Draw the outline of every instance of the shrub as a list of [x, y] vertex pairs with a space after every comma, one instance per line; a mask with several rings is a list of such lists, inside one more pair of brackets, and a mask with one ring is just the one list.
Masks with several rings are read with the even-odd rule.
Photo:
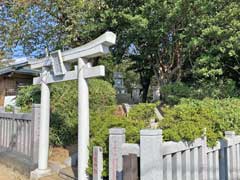
[[208, 145], [211, 146], [215, 145], [216, 141], [223, 136], [224, 131], [229, 130], [233, 130], [238, 133], [240, 128], [240, 100], [233, 98], [219, 100], [209, 99], [200, 100], [186, 99], [182, 100], [178, 105], [171, 107], [163, 107], [164, 119], [159, 123], [159, 127], [164, 130], [163, 131], [164, 140], [169, 140], [178, 141], [182, 140], [192, 141], [197, 138], [202, 136], [205, 127], [207, 131]]
[[236, 97], [239, 95], [238, 91], [236, 87], [236, 83], [233, 80], [229, 79], [222, 79], [224, 80], [214, 81], [205, 81], [201, 82], [196, 86], [198, 87], [193, 88], [193, 90], [191, 94], [191, 97], [197, 99], [202, 99], [207, 97], [212, 98], [219, 99], [232, 97]]
[[90, 143], [90, 150], [89, 148], [90, 153], [89, 166], [88, 172], [92, 175], [92, 152], [93, 146], [100, 146], [103, 148], [104, 162], [104, 167], [103, 176], [107, 177], [108, 173], [108, 154], [109, 150], [108, 147], [109, 129], [114, 127], [118, 127], [125, 128], [126, 130], [126, 138], [127, 142], [132, 143], [138, 143], [139, 141], [140, 135], [139, 137], [140, 130], [149, 125], [150, 124], [145, 121], [139, 118], [136, 122], [126, 117], [120, 117], [115, 115], [114, 111], [116, 111], [116, 106], [112, 106], [114, 107], [106, 107], [106, 108], [91, 112], [90, 133], [91, 140]]
[[162, 99], [166, 104], [173, 105], [179, 103], [181, 98], [186, 98], [190, 96], [191, 92], [192, 91], [190, 87], [185, 84], [181, 82], [175, 82], [177, 83], [172, 83], [161, 87], [161, 91]]
[[14, 110], [14, 106], [10, 105], [7, 105], [5, 108], [5, 112], [13, 112]]
[[172, 83], [164, 86], [161, 89], [161, 91], [162, 99], [165, 104], [172, 105], [178, 104], [181, 100], [183, 98], [202, 99], [207, 98], [211, 98], [220, 99], [232, 97], [238, 97], [239, 95], [238, 91], [236, 87], [236, 83], [233, 80], [229, 79], [223, 79], [225, 80], [213, 81], [206, 81], [200, 82], [197, 84], [188, 85], [181, 82]]
[[25, 86], [19, 89], [18, 94], [16, 100], [16, 105], [21, 107], [21, 111], [26, 112], [31, 110], [31, 107], [33, 103], [40, 103], [40, 95], [41, 91], [40, 90], [40, 86], [38, 85], [34, 85], [30, 86]]
[[[50, 133], [50, 140], [51, 144], [56, 145], [66, 145], [77, 142], [77, 112], [78, 102], [77, 81], [68, 81], [66, 82], [56, 83], [50, 85], [51, 95], [51, 110]], [[115, 104], [115, 91], [109, 83], [105, 81], [98, 79], [90, 79], [89, 82], [89, 93], [90, 109], [94, 111], [99, 108], [106, 106], [110, 106]], [[17, 97], [17, 105], [21, 107], [22, 111], [30, 111], [32, 103], [40, 103], [40, 86], [28, 86], [21, 89]]]
[[[51, 87], [51, 119], [51, 142], [56, 145], [66, 145], [76, 143], [77, 139], [78, 125], [77, 127], [78, 121], [77, 109], [78, 105], [78, 98], [77, 81], [69, 81], [63, 83], [53, 84]], [[107, 106], [111, 106], [115, 104], [115, 91], [109, 83], [105, 81], [97, 79], [92, 79], [88, 81], [89, 85], [89, 105], [91, 111], [95, 111], [100, 108]]]
[[148, 121], [152, 119], [156, 119], [155, 111], [154, 109], [156, 106], [156, 104], [146, 103], [141, 103], [137, 105], [134, 105], [130, 110], [128, 114], [128, 118], [131, 120], [141, 120]]
[[116, 104], [116, 92], [112, 85], [106, 81], [101, 80], [97, 79], [93, 79], [89, 80], [89, 96], [90, 108], [93, 110], [100, 108], [104, 106], [111, 106]]

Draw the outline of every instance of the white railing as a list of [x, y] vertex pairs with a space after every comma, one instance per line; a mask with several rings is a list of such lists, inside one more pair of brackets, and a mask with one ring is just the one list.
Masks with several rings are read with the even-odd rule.
[[128, 180], [123, 177], [129, 177], [124, 175], [123, 156], [130, 154], [136, 154], [136, 157], [140, 155], [140, 179], [143, 180], [240, 180], [240, 136], [235, 135], [235, 133], [231, 131], [225, 132], [225, 136], [222, 140], [218, 141], [215, 147], [209, 148], [207, 145], [207, 141], [206, 137], [200, 138], [192, 142], [188, 142], [184, 141], [176, 142], [171, 141], [165, 142], [162, 141], [162, 130], [142, 130], [140, 134], [140, 145], [134, 144], [129, 144], [125, 143], [125, 129], [114, 128], [110, 130], [109, 143], [109, 180]]

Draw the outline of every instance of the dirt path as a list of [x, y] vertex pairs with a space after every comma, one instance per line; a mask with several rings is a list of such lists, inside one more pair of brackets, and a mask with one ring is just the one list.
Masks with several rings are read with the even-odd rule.
[[5, 166], [4, 165], [0, 165], [0, 180], [29, 180], [29, 179], [23, 176], [19, 173], [15, 171], [13, 171]]

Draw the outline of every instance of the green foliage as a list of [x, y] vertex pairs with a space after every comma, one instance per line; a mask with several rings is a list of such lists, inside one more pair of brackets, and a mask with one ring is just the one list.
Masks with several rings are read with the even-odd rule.
[[116, 106], [111, 106], [113, 107], [108, 107], [100, 110], [100, 109], [96, 111], [91, 111], [91, 116], [90, 114], [91, 119], [90, 126], [91, 127], [90, 132], [91, 139], [90, 144], [90, 157], [88, 173], [92, 174], [92, 150], [93, 146], [100, 146], [103, 148], [104, 162], [104, 168], [103, 175], [104, 177], [108, 176], [108, 155], [109, 151], [108, 147], [109, 129], [114, 127], [118, 127], [125, 128], [126, 130], [126, 138], [127, 142], [132, 143], [138, 143], [140, 138], [139, 136], [140, 130], [150, 125], [140, 117], [137, 121], [133, 121], [132, 119], [124, 117], [119, 117], [114, 114], [116, 110]]
[[183, 139], [188, 141], [192, 141], [199, 137], [203, 135], [205, 127], [207, 131], [208, 145], [211, 146], [215, 145], [216, 141], [223, 136], [224, 131], [229, 130], [233, 130], [238, 133], [240, 133], [240, 100], [238, 99], [231, 98], [227, 99], [218, 100], [210, 99], [198, 100], [186, 99], [182, 100], [180, 104], [172, 107], [165, 107], [163, 110], [164, 115], [164, 119], [159, 123], [159, 127], [163, 129], [164, 140], [169, 141], [167, 140], [179, 141]]
[[104, 106], [111, 106], [115, 104], [116, 104], [116, 94], [115, 90], [109, 82], [108, 84], [108, 82], [96, 79], [93, 79], [89, 80], [89, 96], [90, 108], [93, 110], [100, 108]]
[[233, 97], [238, 97], [239, 95], [239, 91], [236, 85], [236, 82], [231, 79], [221, 79], [217, 81], [203, 81], [199, 83], [198, 84], [196, 87], [192, 87], [192, 93], [190, 97], [197, 99], [202, 99], [206, 97], [208, 97], [218, 99]]
[[232, 0], [227, 2], [223, 0], [208, 1], [203, 9], [204, 13], [196, 20], [195, 28], [198, 35], [197, 37], [192, 38], [191, 48], [195, 49], [195, 61], [193, 65], [193, 73], [197, 78], [206, 79], [213, 79], [215, 80], [224, 77], [232, 78], [237, 81], [239, 74], [239, 60], [240, 40], [239, 42], [240, 34], [240, 24], [239, 11], [240, 5], [239, 1]]
[[240, 43], [239, 39], [240, 37], [239, 29], [240, 23], [239, 12], [240, 4], [238, 0], [208, 0], [204, 1], [200, 0], [188, 0], [184, 1], [180, 0], [174, 0], [170, 2], [167, 0], [158, 1], [160, 0], [119, 1], [107, 0], [98, 1], [90, 0], [86, 1], [80, 0], [36, 1], [17, 0], [15, 1], [5, 2], [1, 3], [0, 22], [0, 38], [1, 50], [6, 51], [10, 51], [17, 46], [23, 47], [26, 55], [40, 56], [44, 54], [44, 49], [47, 47], [50, 51], [58, 49], [75, 47], [85, 43], [95, 38], [107, 30], [114, 31], [118, 36], [118, 40], [116, 45], [113, 49], [113, 57], [114, 61], [119, 62], [122, 60], [129, 59], [133, 62], [132, 68], [135, 72], [139, 73], [144, 92], [143, 96], [145, 100], [152, 76], [154, 73], [159, 86], [178, 80], [186, 78], [195, 82], [201, 79], [207, 80], [232, 79], [237, 82], [240, 71], [239, 61]]
[[[51, 127], [51, 134], [50, 139], [52, 144], [59, 145], [66, 145], [76, 143], [77, 139], [78, 126], [77, 125], [77, 110], [78, 102], [77, 81], [67, 81], [69, 82], [60, 83], [51, 85]], [[115, 104], [115, 91], [109, 83], [105, 81], [97, 79], [92, 79], [88, 81], [89, 85], [89, 102], [91, 111], [96, 111], [96, 110], [106, 106], [111, 106]]]
[[189, 85], [185, 84], [181, 82], [172, 83], [164, 86], [161, 89], [161, 93], [163, 102], [169, 105], [174, 105], [179, 103], [182, 98], [203, 99], [207, 97], [210, 98], [220, 99], [232, 97], [238, 97], [239, 95], [238, 88], [237, 90], [236, 84], [233, 80], [229, 79], [224, 79], [226, 80], [212, 81], [203, 81], [197, 84]]
[[[67, 81], [69, 82], [57, 83], [50, 85], [51, 93], [51, 107], [50, 142], [54, 145], [67, 145], [73, 143], [77, 140], [77, 110], [78, 102], [77, 81]], [[99, 108], [106, 106], [111, 106], [115, 104], [115, 91], [109, 83], [105, 81], [97, 79], [92, 79], [88, 81], [89, 85], [89, 99], [90, 109], [94, 111]], [[27, 86], [20, 89], [17, 99], [17, 105], [21, 107], [21, 110], [25, 112], [30, 110], [32, 103], [40, 103], [40, 90], [39, 86]]]
[[110, 84], [114, 84], [113, 80], [113, 76], [114, 72], [121, 72], [123, 76], [124, 80], [124, 86], [130, 91], [134, 87], [139, 84], [139, 74], [132, 69], [132, 66], [133, 64], [130, 59], [123, 60], [125, 61], [121, 63], [119, 63], [115, 62], [115, 58], [112, 56], [107, 56], [101, 58], [100, 64], [105, 66], [106, 76], [103, 78], [107, 81], [112, 83]]
[[14, 108], [12, 105], [7, 105], [5, 108], [5, 112], [13, 112]]
[[50, 88], [51, 88], [51, 112], [50, 133], [50, 142], [54, 145], [66, 145], [74, 143], [77, 139], [77, 113], [78, 101], [77, 82], [75, 81], [67, 81], [65, 82], [52, 84]]
[[32, 103], [40, 103], [40, 86], [26, 86], [19, 89], [18, 94], [16, 101], [16, 105], [20, 107], [21, 107], [21, 111], [26, 112], [30, 111]]
[[137, 105], [135, 105], [131, 108], [129, 113], [128, 114], [128, 118], [131, 120], [137, 121], [138, 120], [142, 120], [148, 122], [152, 119], [156, 119], [156, 116], [154, 108], [156, 107], [156, 104], [146, 103], [141, 103]]
[[162, 100], [167, 104], [172, 105], [179, 103], [181, 98], [186, 98], [190, 96], [192, 91], [190, 87], [185, 84], [181, 82], [175, 82], [177, 83], [173, 83], [163, 86], [161, 89]]

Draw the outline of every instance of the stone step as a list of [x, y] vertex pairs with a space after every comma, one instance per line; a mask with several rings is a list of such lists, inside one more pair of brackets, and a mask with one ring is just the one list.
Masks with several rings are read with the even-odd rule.
[[54, 175], [43, 177], [38, 180], [61, 180], [63, 179], [56, 174], [54, 174]]
[[77, 180], [78, 175], [77, 174], [77, 167], [70, 167], [62, 169], [61, 169], [59, 173], [59, 177], [60, 177], [65, 180]]

